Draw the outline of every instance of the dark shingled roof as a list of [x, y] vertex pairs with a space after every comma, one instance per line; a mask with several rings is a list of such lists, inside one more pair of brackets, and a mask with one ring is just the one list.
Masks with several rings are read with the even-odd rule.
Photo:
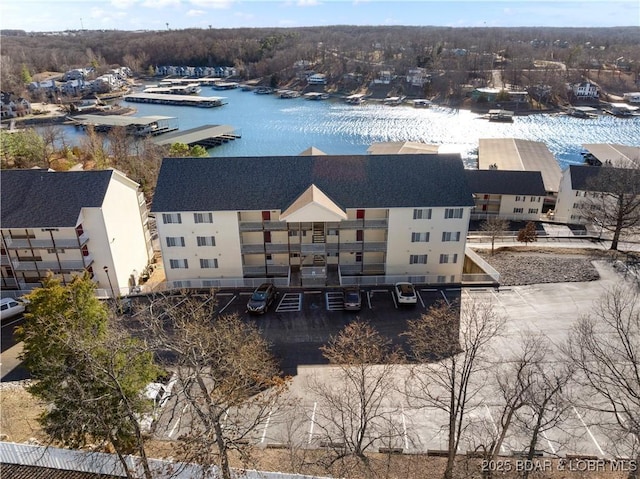
[[38, 466], [11, 464], [2, 463], [0, 466], [0, 477], [4, 478], [19, 479], [120, 479], [124, 476], [107, 475], [87, 472], [48, 468]]
[[313, 183], [341, 208], [368, 208], [430, 206], [473, 206], [472, 192], [468, 187], [461, 158], [458, 154], [444, 155], [429, 154], [399, 155], [294, 156], [211, 158], [164, 158], [154, 196], [152, 212], [181, 211], [220, 211], [285, 209]]
[[482, 194], [521, 195], [546, 196], [546, 192], [541, 172], [535, 171], [482, 170], [465, 170], [469, 185], [473, 193]]
[[[573, 190], [588, 191], [616, 192], [622, 187], [628, 194], [640, 194], [640, 169], [617, 168], [613, 167], [578, 165], [569, 165], [570, 170], [571, 186]], [[603, 176], [601, 180], [596, 181], [596, 177], [603, 171]], [[610, 184], [611, 188], [606, 187]]]
[[113, 170], [96, 171], [54, 172], [45, 170], [33, 169], [31, 170], [3, 170], [0, 175], [1, 182], [0, 197], [0, 220], [2, 228], [72, 227], [76, 224], [81, 207], [98, 207], [102, 205]]

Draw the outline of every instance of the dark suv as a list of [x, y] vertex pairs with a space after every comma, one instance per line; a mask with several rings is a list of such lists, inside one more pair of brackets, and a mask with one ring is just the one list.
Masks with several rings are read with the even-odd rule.
[[276, 297], [276, 289], [274, 285], [270, 283], [263, 283], [257, 288], [256, 288], [247, 304], [247, 308], [250, 313], [260, 314], [264, 314]]

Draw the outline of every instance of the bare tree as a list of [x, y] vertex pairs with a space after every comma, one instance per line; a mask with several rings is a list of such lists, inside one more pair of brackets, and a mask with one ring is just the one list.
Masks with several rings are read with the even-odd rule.
[[596, 172], [585, 183], [585, 188], [588, 192], [582, 203], [582, 217], [588, 222], [598, 226], [613, 234], [610, 250], [617, 250], [620, 238], [623, 233], [632, 233], [640, 227], [640, 159], [637, 159], [634, 168], [619, 168], [606, 164], [600, 167], [589, 168], [588, 172]]
[[213, 296], [207, 300], [181, 295], [158, 299], [150, 306], [150, 313], [141, 320], [144, 327], [151, 333], [159, 356], [163, 358], [167, 368], [175, 372], [180, 389], [174, 413], [179, 415], [178, 422], [187, 414], [180, 428], [178, 455], [184, 462], [193, 462], [203, 465], [216, 465], [224, 479], [231, 479], [230, 452], [237, 451], [245, 464], [250, 461], [250, 443], [256, 431], [278, 407], [288, 384], [288, 379], [281, 377], [268, 345], [255, 326], [235, 316], [215, 316]]
[[491, 216], [486, 219], [480, 226], [481, 231], [485, 232], [490, 236], [491, 240], [491, 255], [495, 254], [494, 253], [494, 249], [495, 239], [509, 229], [510, 221], [500, 218], [496, 216]]
[[[619, 449], [615, 452], [621, 457], [633, 457], [636, 461], [636, 465], [640, 465], [640, 297], [637, 290], [625, 284], [620, 284], [606, 291], [596, 304], [593, 313], [580, 318], [574, 328], [567, 350], [568, 356], [576, 369], [576, 381], [584, 390], [583, 397], [589, 398], [581, 407], [597, 412], [601, 418], [600, 426], [608, 432]], [[638, 477], [638, 469], [632, 471], [631, 477]]]
[[373, 474], [373, 469], [369, 467], [369, 459], [365, 453], [376, 443], [383, 447], [390, 447], [401, 434], [400, 426], [393, 421], [395, 407], [391, 405], [390, 399], [393, 392], [397, 390], [394, 379], [401, 355], [399, 351], [392, 348], [389, 340], [383, 337], [368, 323], [357, 321], [349, 324], [337, 335], [331, 338], [327, 345], [322, 347], [323, 354], [336, 369], [329, 381], [312, 378], [309, 383], [309, 387], [320, 399], [321, 406], [315, 415], [315, 424], [321, 435], [321, 442], [329, 446], [336, 454], [331, 460], [331, 464], [346, 458], [355, 458], [366, 467], [369, 475]]
[[447, 463], [444, 474], [445, 479], [451, 479], [454, 475], [455, 461], [464, 430], [466, 415], [473, 406], [473, 401], [486, 383], [490, 363], [487, 356], [492, 340], [498, 336], [504, 324], [504, 319], [496, 313], [491, 303], [473, 299], [466, 302], [460, 310], [457, 304], [439, 303], [433, 306], [420, 318], [409, 322], [406, 334], [410, 348], [415, 360], [421, 363], [414, 366], [406, 387], [407, 396], [410, 402], [417, 406], [436, 408], [445, 412], [448, 419], [446, 427], [448, 432]]

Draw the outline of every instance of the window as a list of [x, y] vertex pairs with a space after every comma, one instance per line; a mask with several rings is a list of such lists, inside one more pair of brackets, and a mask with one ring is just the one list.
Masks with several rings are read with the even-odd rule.
[[179, 224], [182, 222], [181, 219], [181, 214], [179, 213], [163, 213], [162, 216], [164, 225], [165, 224], [170, 224], [175, 223]]
[[516, 196], [515, 201], [517, 202], [521, 200], [521, 196]]
[[442, 241], [445, 242], [455, 242], [460, 241], [460, 237], [461, 233], [459, 232], [443, 232], [442, 237]]
[[440, 264], [453, 263], [457, 263], [458, 254], [441, 254], [440, 257]]
[[531, 196], [530, 198], [530, 202], [537, 202], [536, 198], [535, 196]]
[[327, 231], [327, 235], [332, 236], [338, 236], [339, 234], [339, 230], [337, 229], [328, 229]]
[[364, 219], [365, 217], [365, 210], [363, 209], [358, 209], [356, 212], [356, 218], [359, 219]]
[[357, 263], [361, 263], [363, 259], [363, 255], [362, 252], [357, 252], [356, 251], [355, 260]]
[[264, 231], [263, 234], [264, 243], [271, 243], [271, 232], [269, 231]]
[[445, 219], [458, 218], [462, 218], [463, 216], [463, 208], [446, 208], [445, 211]]
[[170, 268], [173, 269], [187, 269], [188, 267], [188, 263], [187, 259], [170, 259]]
[[412, 232], [411, 242], [427, 242], [429, 241], [430, 233], [428, 232]]
[[214, 246], [216, 245], [214, 236], [197, 236], [197, 246]]
[[410, 255], [410, 259], [409, 264], [427, 264], [427, 256], [426, 254], [424, 255]]
[[362, 230], [356, 230], [356, 241], [360, 241], [360, 242], [364, 240], [364, 231]]
[[446, 281], [446, 276], [442, 275], [439, 275], [437, 278], [437, 282], [440, 283], [445, 283]]
[[59, 248], [50, 248], [52, 249], [47, 249], [47, 253], [51, 254], [55, 254], [56, 252], [60, 254], [64, 254], [65, 253], [65, 249]]
[[489, 194], [484, 194], [484, 199], [487, 200], [491, 197], [490, 196]]
[[413, 219], [431, 219], [432, 208], [424, 208], [422, 209], [414, 209], [413, 212]]
[[292, 229], [288, 231], [288, 236], [291, 237], [297, 237], [298, 235], [298, 230]]
[[528, 211], [529, 214], [536, 214], [538, 213], [538, 209], [536, 208], [530, 208]]
[[218, 268], [218, 262], [217, 258], [209, 259], [202, 259], [201, 257], [200, 262], [200, 268]]
[[194, 221], [196, 224], [201, 223], [213, 223], [213, 214], [210, 212], [206, 213], [194, 213]]
[[82, 236], [84, 233], [83, 227], [82, 224], [79, 224], [75, 229], [76, 233], [78, 236]]
[[178, 246], [183, 247], [185, 246], [185, 242], [184, 237], [166, 237], [166, 241], [167, 247], [174, 247]]
[[523, 208], [514, 208], [513, 211], [513, 213], [523, 213]]
[[84, 257], [88, 257], [89, 255], [89, 251], [87, 245], [83, 245], [81, 249], [82, 256]]
[[269, 211], [262, 211], [262, 220], [265, 221], [270, 221], [271, 217], [271, 212]]

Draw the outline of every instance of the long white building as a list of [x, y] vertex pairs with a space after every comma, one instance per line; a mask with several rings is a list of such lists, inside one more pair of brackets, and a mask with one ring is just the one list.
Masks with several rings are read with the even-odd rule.
[[470, 211], [474, 204], [460, 156], [431, 154], [405, 155], [382, 155], [213, 158], [165, 158], [161, 168], [153, 203], [167, 281], [175, 287], [207, 287], [248, 284], [267, 278], [290, 286], [360, 283], [391, 283], [402, 279], [420, 283], [457, 283], [461, 281]]
[[34, 169], [30, 170], [4, 170], [1, 175], [0, 210], [2, 248], [1, 261], [1, 273], [3, 294], [21, 295], [38, 286], [49, 273], [66, 283], [76, 275], [87, 271], [97, 284], [102, 296], [127, 295], [132, 283], [148, 264], [153, 254], [148, 226], [148, 214], [144, 197], [138, 184], [116, 170], [59, 172]]

